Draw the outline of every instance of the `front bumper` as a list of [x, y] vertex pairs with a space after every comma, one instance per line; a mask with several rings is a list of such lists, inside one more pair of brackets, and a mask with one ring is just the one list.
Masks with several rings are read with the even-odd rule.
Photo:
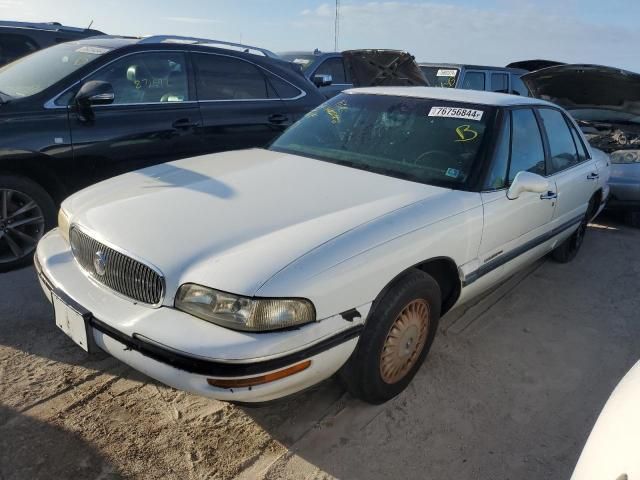
[[609, 180], [609, 184], [611, 191], [611, 198], [607, 206], [613, 210], [640, 210], [640, 164], [613, 164], [612, 169], [611, 176]]
[[[307, 388], [333, 375], [347, 360], [355, 348], [363, 325], [363, 319], [348, 322], [339, 315], [295, 329], [277, 332], [263, 333], [236, 332], [206, 322], [167, 306], [154, 308], [134, 303], [112, 293], [86, 276], [74, 259], [67, 244], [56, 229], [42, 238], [36, 253], [35, 264], [43, 289], [53, 291], [76, 309], [88, 315], [88, 327], [93, 344], [132, 367], [161, 382], [179, 389], [222, 400], [245, 402], [264, 402], [285, 396]], [[279, 371], [305, 360], [311, 360], [308, 368], [290, 376], [252, 387], [222, 388], [210, 385], [206, 380], [250, 378]], [[365, 319], [370, 304], [358, 308]]]

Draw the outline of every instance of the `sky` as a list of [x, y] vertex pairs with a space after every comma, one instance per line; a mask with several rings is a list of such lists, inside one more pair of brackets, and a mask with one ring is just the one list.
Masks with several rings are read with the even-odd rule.
[[[389, 48], [409, 51], [420, 61], [503, 65], [518, 60], [540, 58], [573, 63], [593, 63], [614, 66], [640, 72], [640, 2], [636, 0], [414, 0], [386, 1], [340, 0], [338, 50], [358, 48]], [[92, 27], [111, 34], [136, 35], [169, 34], [203, 37], [255, 45], [275, 51], [320, 49], [333, 52], [335, 1], [308, 0], [0, 0], [0, 20], [57, 21], [66, 25], [86, 27], [93, 21]]]

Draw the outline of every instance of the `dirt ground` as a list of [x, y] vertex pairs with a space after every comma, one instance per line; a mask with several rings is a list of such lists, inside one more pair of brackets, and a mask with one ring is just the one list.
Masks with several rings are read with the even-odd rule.
[[89, 358], [54, 326], [51, 308], [41, 293], [32, 268], [0, 275], [0, 479], [106, 479], [129, 478], [207, 479], [331, 479], [568, 479], [594, 421], [615, 384], [640, 356], [640, 232], [611, 222], [591, 227], [582, 251], [574, 262], [563, 266], [544, 260], [508, 282], [477, 305], [445, 316], [429, 357], [407, 391], [381, 407], [365, 405], [346, 394], [331, 380], [310, 391], [270, 406], [248, 409], [183, 393], [157, 383], [109, 357]]

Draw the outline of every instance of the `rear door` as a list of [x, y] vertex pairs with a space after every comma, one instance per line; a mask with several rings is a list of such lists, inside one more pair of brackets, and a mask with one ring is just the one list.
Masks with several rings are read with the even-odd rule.
[[[526, 171], [546, 176], [545, 152], [543, 139], [533, 108], [517, 108], [506, 112], [502, 120], [501, 136], [497, 145], [482, 196], [484, 208], [484, 231], [478, 257], [482, 269], [487, 272], [526, 253], [536, 246], [536, 242], [544, 237], [551, 228], [551, 224], [556, 206], [555, 195], [555, 184], [551, 180], [548, 194], [526, 192], [514, 200], [508, 199], [506, 194], [508, 187], [519, 172]], [[507, 270], [505, 274], [511, 273]]]
[[192, 89], [190, 85], [186, 52], [174, 51], [149, 51], [126, 55], [106, 65], [88, 77], [85, 81], [97, 80], [109, 82], [113, 87], [115, 98], [112, 104], [92, 107], [93, 119], [84, 121], [75, 113], [71, 114], [71, 131], [75, 161], [94, 165], [96, 179], [104, 178], [147, 166], [189, 156], [197, 151], [198, 139], [195, 133], [200, 121], [200, 113], [196, 102], [192, 100]]
[[551, 108], [539, 108], [538, 113], [546, 135], [546, 146], [548, 154], [547, 172], [556, 184], [558, 189], [558, 196], [557, 205], [554, 217], [554, 223], [559, 226], [583, 217], [587, 209], [589, 201], [598, 186], [598, 173], [594, 160], [589, 158], [585, 148], [567, 117], [559, 110]]
[[268, 79], [268, 73], [258, 65], [241, 58], [231, 55], [212, 53], [192, 52], [198, 102], [202, 118], [201, 134], [207, 151], [213, 152], [265, 146], [291, 124], [293, 120], [285, 105]]

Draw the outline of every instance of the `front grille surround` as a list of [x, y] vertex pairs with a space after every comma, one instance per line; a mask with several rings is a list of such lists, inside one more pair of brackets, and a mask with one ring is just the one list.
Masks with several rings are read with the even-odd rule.
[[[131, 255], [97, 240], [76, 226], [71, 227], [69, 238], [74, 258], [91, 279], [127, 299], [152, 306], [161, 306], [165, 293], [165, 279], [158, 269], [132, 257]], [[105, 267], [103, 275], [99, 275], [94, 262], [97, 252], [101, 252], [104, 259]]]

